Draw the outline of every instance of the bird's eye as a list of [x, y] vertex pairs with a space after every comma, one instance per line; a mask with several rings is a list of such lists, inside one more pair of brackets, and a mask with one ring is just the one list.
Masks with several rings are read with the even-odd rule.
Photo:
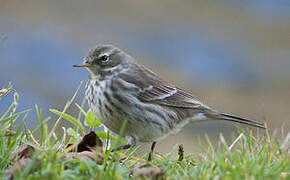
[[109, 61], [109, 56], [106, 54], [105, 54], [100, 57], [100, 58], [103, 63], [105, 63]]

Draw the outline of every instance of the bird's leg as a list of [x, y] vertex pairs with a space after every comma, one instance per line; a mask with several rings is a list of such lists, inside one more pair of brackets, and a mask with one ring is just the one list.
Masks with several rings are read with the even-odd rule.
[[151, 149], [148, 157], [148, 161], [151, 161], [152, 159], [153, 153], [155, 148], [156, 142], [153, 142], [151, 146]]

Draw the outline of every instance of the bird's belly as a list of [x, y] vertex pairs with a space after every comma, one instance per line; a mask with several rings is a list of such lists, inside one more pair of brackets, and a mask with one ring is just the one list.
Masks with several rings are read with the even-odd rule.
[[126, 121], [126, 128], [124, 132], [124, 136], [130, 136], [134, 138], [138, 141], [145, 142], [150, 142], [159, 140], [166, 136], [172, 128], [173, 124], [167, 121], [167, 114], [160, 109], [160, 107], [140, 102], [133, 94], [129, 93], [126, 95], [116, 92], [110, 92], [106, 87], [110, 86], [110, 84], [100, 83], [96, 86], [92, 87], [93, 80], [87, 86], [86, 94], [89, 106], [92, 110], [98, 119], [109, 129], [114, 133], [119, 134], [123, 123]]
[[97, 114], [101, 114], [98, 117], [101, 122], [109, 129], [113, 132], [117, 134], [119, 134], [122, 127], [122, 124], [126, 122], [126, 128], [123, 135], [127, 136], [132, 137], [138, 141], [143, 142], [148, 142], [157, 141], [161, 139], [166, 136], [169, 132], [170, 129], [165, 125], [148, 122], [149, 117], [139, 116], [138, 118], [133, 114], [127, 116], [127, 115], [118, 114], [114, 113], [112, 115], [109, 111], [106, 115], [100, 113], [100, 110], [96, 109]]
[[119, 134], [122, 127], [122, 124], [126, 122], [126, 128], [123, 135], [127, 136], [132, 137], [138, 141], [143, 142], [148, 142], [157, 141], [164, 138], [169, 133], [170, 129], [163, 119], [159, 119], [160, 117], [153, 115], [149, 112], [139, 112], [133, 107], [127, 107], [126, 111], [120, 112], [120, 110], [115, 109], [107, 110], [108, 106], [106, 107], [106, 105], [92, 108], [98, 119], [109, 129], [114, 133]]

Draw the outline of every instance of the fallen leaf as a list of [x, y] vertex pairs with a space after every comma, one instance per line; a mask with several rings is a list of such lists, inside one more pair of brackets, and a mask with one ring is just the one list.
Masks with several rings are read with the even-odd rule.
[[98, 137], [94, 131], [89, 132], [91, 133], [86, 134], [78, 145], [77, 148], [77, 152], [88, 151], [96, 150], [96, 146], [101, 147], [100, 150], [103, 150], [103, 143], [99, 137]]
[[146, 164], [139, 167], [135, 167], [130, 170], [130, 175], [135, 178], [141, 178], [148, 179], [148, 178], [156, 180], [161, 180], [165, 179], [165, 173], [163, 167], [160, 166], [156, 167], [152, 167], [148, 164]]
[[35, 150], [35, 148], [29, 145], [24, 145], [24, 146], [20, 148], [17, 152], [12, 153], [10, 157], [10, 160], [13, 160], [17, 158], [20, 159], [27, 158], [31, 158], [32, 154]]
[[73, 145], [71, 144], [70, 144], [66, 147], [71, 149], [70, 152], [63, 156], [64, 159], [80, 159], [83, 157], [87, 157], [93, 160], [97, 160], [95, 161], [99, 164], [102, 164], [104, 159], [103, 152], [103, 143], [99, 137], [98, 137], [94, 131], [91, 131], [83, 137], [83, 138], [80, 142]]
[[[13, 179], [14, 174], [19, 172], [23, 170], [32, 160], [31, 159], [32, 155], [35, 151], [35, 148], [29, 145], [24, 145], [24, 146], [20, 148], [17, 152], [12, 153], [10, 157], [10, 160], [16, 160], [12, 166], [5, 172], [7, 178], [8, 176], [8, 179]], [[34, 164], [30, 171], [31, 172], [35, 171], [35, 170], [38, 166], [39, 168], [40, 162], [37, 158], [35, 161], [34, 159]]]
[[73, 144], [68, 144], [67, 147], [71, 149], [70, 152], [75, 152], [92, 151], [96, 151], [98, 146], [98, 151], [101, 152], [103, 152], [103, 143], [99, 137], [98, 137], [94, 131], [91, 131], [91, 132], [85, 135], [81, 141], [77, 143], [72, 145]]
[[[104, 159], [104, 157], [102, 153], [98, 152], [97, 155], [95, 153], [97, 152], [86, 151], [82, 151], [84, 152], [70, 152], [66, 154], [66, 155], [62, 158], [66, 160], [73, 159], [80, 159], [84, 157], [88, 157], [90, 159], [94, 161], [95, 159], [97, 164], [102, 164]], [[98, 157], [95, 157], [96, 156]]]
[[[23, 158], [18, 160], [17, 160], [12, 167], [11, 167], [6, 171], [5, 176], [9, 179], [11, 180], [15, 178], [12, 177], [17, 173], [25, 169], [25, 168], [32, 160], [29, 158]], [[33, 163], [34, 163], [34, 164], [30, 170], [29, 172], [31, 173], [31, 172], [35, 171], [38, 166], [39, 168], [40, 162], [40, 160], [36, 159], [35, 159]]]

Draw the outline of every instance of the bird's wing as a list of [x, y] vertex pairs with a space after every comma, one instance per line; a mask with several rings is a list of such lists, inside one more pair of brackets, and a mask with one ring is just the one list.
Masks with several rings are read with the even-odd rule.
[[140, 101], [145, 102], [152, 103], [167, 107], [174, 110], [178, 115], [177, 121], [180, 122], [188, 117], [192, 117], [200, 113], [211, 119], [231, 121], [249, 125], [261, 128], [266, 128], [263, 124], [258, 122], [242, 118], [235, 116], [217, 112], [205, 105], [200, 102], [195, 98], [186, 92], [172, 85], [161, 79], [155, 74], [151, 71], [141, 66], [136, 72], [132, 71], [131, 73], [135, 76], [129, 76], [124, 74], [119, 76], [129, 83], [134, 84], [134, 86], [138, 87], [138, 92], [137, 96]]
[[144, 102], [148, 102], [164, 106], [179, 108], [190, 108], [188, 109], [208, 108], [192, 96], [184, 91], [168, 83], [160, 78], [150, 70], [142, 66], [140, 66], [138, 72], [132, 72], [135, 76], [131, 77], [129, 76], [123, 75], [122, 79], [138, 87], [139, 91], [137, 96], [140, 101]]
[[196, 100], [190, 95], [184, 91], [173, 86], [169, 86], [168, 84], [160, 84], [158, 85], [153, 86], [150, 88], [146, 89], [138, 94], [138, 98], [142, 101], [145, 102], [149, 102], [157, 104], [171, 107], [182, 108], [200, 108], [204, 105], [202, 103]]

